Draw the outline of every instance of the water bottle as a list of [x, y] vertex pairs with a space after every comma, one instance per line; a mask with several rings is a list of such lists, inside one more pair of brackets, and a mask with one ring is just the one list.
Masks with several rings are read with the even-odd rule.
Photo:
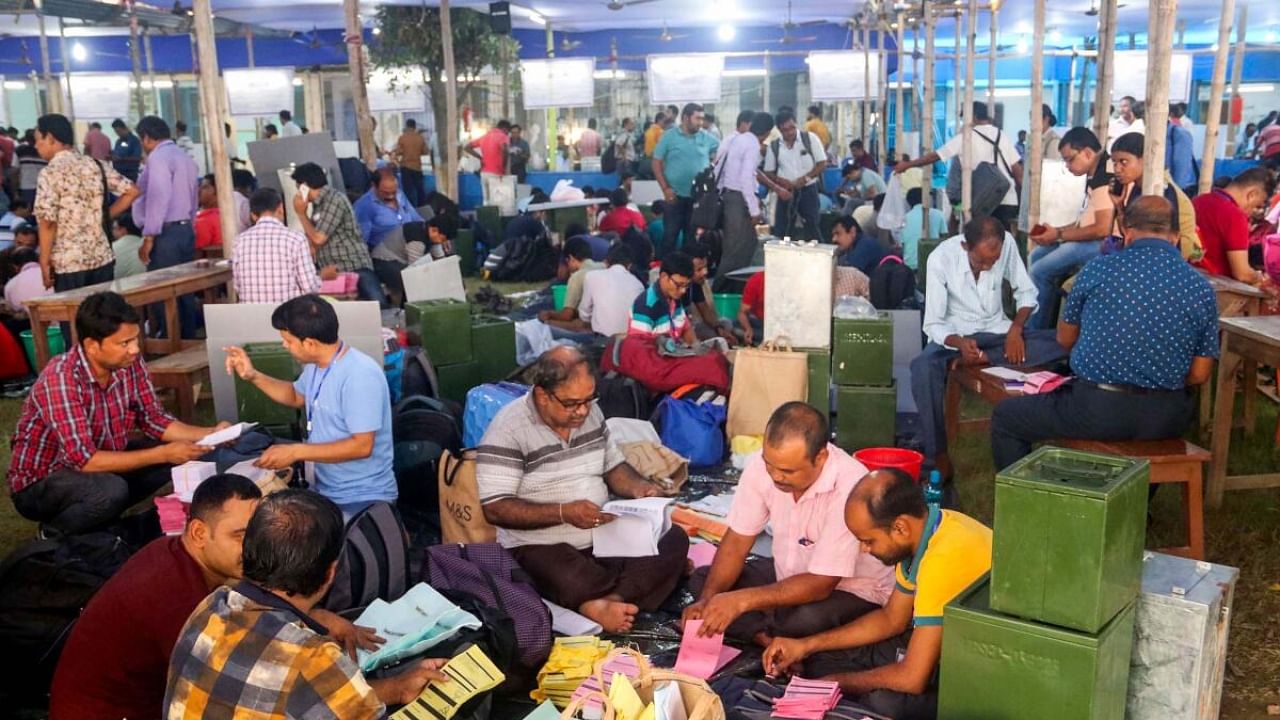
[[934, 507], [940, 507], [943, 497], [942, 477], [940, 472], [936, 469], [931, 471], [928, 483], [925, 489], [924, 493], [927, 504]]

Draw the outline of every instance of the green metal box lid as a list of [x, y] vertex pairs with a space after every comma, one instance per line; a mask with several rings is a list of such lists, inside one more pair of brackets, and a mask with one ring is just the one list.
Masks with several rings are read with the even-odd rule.
[[892, 325], [892, 318], [887, 311], [877, 311], [875, 317], [839, 318], [834, 318], [834, 322], [836, 327], [852, 325], [879, 324], [885, 324]]
[[997, 474], [996, 483], [1042, 491], [1080, 496], [1104, 500], [1110, 497], [1136, 474], [1144, 474], [1148, 460], [1091, 453], [1048, 446], [1044, 446]]
[[1113, 629], [1129, 621], [1135, 611], [1136, 601], [1130, 603], [1095, 634], [1078, 631], [1003, 614], [990, 608], [990, 573], [981, 577], [949, 603], [944, 609], [944, 620], [954, 617], [961, 618], [965, 621], [1032, 635], [1049, 640], [1090, 648], [1097, 648], [1105, 641]]

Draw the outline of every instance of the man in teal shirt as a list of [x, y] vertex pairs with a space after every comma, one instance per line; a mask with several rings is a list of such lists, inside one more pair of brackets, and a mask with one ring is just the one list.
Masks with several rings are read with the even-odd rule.
[[[922, 202], [923, 194], [921, 188], [913, 188], [907, 192], [906, 198], [909, 210], [905, 218], [905, 225], [899, 232], [899, 243], [902, 248], [904, 264], [914, 270], [919, 268], [919, 244], [924, 236], [924, 215]], [[940, 209], [929, 208], [929, 238], [935, 242], [946, 238], [946, 217]]]
[[665, 131], [655, 149], [653, 160], [653, 173], [664, 194], [664, 233], [662, 247], [655, 249], [659, 256], [674, 247], [677, 235], [683, 230], [685, 238], [694, 238], [694, 229], [691, 222], [693, 200], [691, 196], [692, 186], [697, 175], [710, 164], [720, 144], [711, 134], [701, 129], [704, 115], [703, 107], [696, 103], [688, 103], [682, 110], [679, 125]]

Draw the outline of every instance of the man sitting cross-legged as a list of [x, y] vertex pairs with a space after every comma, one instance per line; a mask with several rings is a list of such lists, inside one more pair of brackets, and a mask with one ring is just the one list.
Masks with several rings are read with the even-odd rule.
[[[823, 414], [801, 402], [789, 402], [776, 409], [767, 425], [763, 451], [747, 461], [728, 518], [729, 528], [709, 569], [695, 572], [690, 587], [699, 600], [684, 610], [683, 620], [702, 619], [701, 634], [708, 635], [725, 632], [734, 638], [767, 646], [774, 636], [805, 636], [835, 627], [882, 606], [892, 590], [892, 569], [860, 549], [843, 522], [843, 501], [868, 473], [863, 465], [829, 442], [828, 425]], [[772, 523], [774, 559], [746, 560], [755, 541], [767, 523]]]
[[600, 510], [611, 492], [629, 499], [659, 495], [658, 487], [645, 480], [629, 465], [611, 436], [596, 402], [596, 383], [587, 361], [576, 349], [560, 346], [544, 352], [533, 367], [533, 389], [522, 399], [509, 404], [494, 417], [477, 449], [477, 483], [485, 518], [498, 528], [498, 540], [529, 575], [542, 596], [559, 605], [577, 611], [600, 624], [608, 632], [628, 632], [639, 610], [653, 611], [672, 593], [687, 564], [688, 536], [676, 526], [660, 538], [656, 557], [604, 558], [594, 557], [592, 530], [616, 518]]

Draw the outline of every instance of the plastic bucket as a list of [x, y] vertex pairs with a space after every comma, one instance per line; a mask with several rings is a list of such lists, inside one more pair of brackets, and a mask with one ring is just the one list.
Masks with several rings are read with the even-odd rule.
[[896, 448], [867, 448], [853, 452], [853, 457], [870, 470], [893, 468], [901, 469], [918, 482], [924, 458], [922, 454], [912, 450]]
[[742, 302], [742, 295], [738, 294], [722, 293], [716, 293], [714, 296], [714, 303], [718, 316], [722, 318], [728, 318], [735, 321]]
[[563, 309], [565, 305], [565, 301], [567, 290], [567, 284], [558, 284], [551, 287], [554, 303], [554, 309], [559, 310]]
[[[65, 352], [65, 345], [60, 326], [55, 324], [48, 326], [46, 334], [50, 358]], [[32, 330], [24, 330], [19, 335], [32, 370], [38, 373], [36, 360], [34, 339]]]

